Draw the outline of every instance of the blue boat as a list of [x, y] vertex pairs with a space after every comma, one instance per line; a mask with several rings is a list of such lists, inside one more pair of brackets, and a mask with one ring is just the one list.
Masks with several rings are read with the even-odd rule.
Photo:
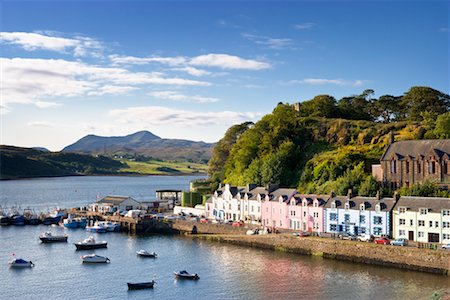
[[11, 223], [12, 225], [21, 226], [25, 225], [25, 219], [23, 215], [13, 215], [11, 219]]

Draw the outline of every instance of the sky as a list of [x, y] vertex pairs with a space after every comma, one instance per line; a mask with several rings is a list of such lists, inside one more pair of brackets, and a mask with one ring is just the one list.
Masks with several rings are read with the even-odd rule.
[[376, 97], [387, 94], [401, 95], [413, 86], [429, 86], [448, 94], [450, 90], [449, 63], [449, 24], [450, 2], [445, 0], [417, 1], [140, 1], [4, 1], [0, 2], [0, 45], [1, 83], [0, 106], [1, 127], [0, 144], [28, 147], [45, 147], [53, 151], [58, 151], [88, 134], [104, 136], [122, 136], [146, 129], [163, 138], [174, 138], [217, 143], [231, 125], [256, 120], [271, 112], [278, 102], [293, 103], [309, 100], [319, 94], [329, 94], [337, 99], [362, 93], [365, 89], [374, 89]]

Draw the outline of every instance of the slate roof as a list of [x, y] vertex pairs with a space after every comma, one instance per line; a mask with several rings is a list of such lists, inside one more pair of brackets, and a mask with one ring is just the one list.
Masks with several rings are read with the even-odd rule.
[[296, 200], [296, 204], [297, 206], [301, 202], [303, 198], [306, 198], [308, 202], [308, 205], [313, 205], [313, 202], [316, 198], [319, 202], [319, 206], [324, 206], [327, 202], [330, 197], [326, 195], [305, 194], [298, 194], [298, 193], [294, 195], [294, 197]]
[[136, 200], [128, 196], [107, 196], [97, 201], [96, 202], [96, 203], [109, 204], [115, 205], [119, 205], [124, 201], [128, 199], [130, 199], [137, 202]]
[[293, 195], [297, 193], [296, 189], [283, 188], [279, 188], [275, 190], [270, 194], [271, 198], [270, 200], [278, 200], [279, 196], [283, 196], [283, 200], [286, 201], [290, 199]]
[[430, 209], [430, 212], [439, 213], [444, 209], [450, 209], [450, 198], [425, 197], [420, 197], [402, 196], [398, 201], [395, 207], [396, 209], [399, 207], [406, 207], [410, 211], [419, 211], [420, 208], [426, 208]]
[[383, 161], [390, 160], [393, 156], [401, 160], [408, 157], [414, 160], [422, 159], [429, 155], [433, 155], [437, 158], [441, 158], [445, 156], [450, 157], [450, 139], [442, 139], [440, 140], [411, 140], [394, 142], [393, 144], [389, 145], [385, 152], [380, 160]]
[[350, 209], [359, 210], [362, 203], [364, 204], [365, 210], [371, 211], [375, 211], [376, 205], [380, 204], [381, 211], [391, 211], [395, 205], [396, 202], [394, 198], [385, 198], [379, 199], [375, 197], [362, 197], [358, 196], [350, 198], [349, 200], [347, 196], [338, 196], [329, 199], [325, 204], [325, 208], [331, 208], [331, 205], [335, 200], [336, 204], [336, 208], [345, 209], [345, 205], [348, 201], [350, 205]]

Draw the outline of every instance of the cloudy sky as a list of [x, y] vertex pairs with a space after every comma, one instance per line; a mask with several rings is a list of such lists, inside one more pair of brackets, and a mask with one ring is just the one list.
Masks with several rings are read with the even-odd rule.
[[337, 98], [360, 93], [366, 89], [374, 89], [377, 96], [385, 94], [400, 95], [413, 85], [427, 85], [449, 94], [449, 5], [448, 1], [245, 1], [202, 1], [125, 1], [70, 2], [62, 1], [3, 1], [1, 9], [1, 104], [1, 144], [31, 147], [40, 145], [56, 152], [87, 134], [107, 136], [127, 135], [144, 129], [164, 138], [178, 138], [214, 142], [220, 139], [230, 125], [249, 120], [256, 121], [281, 101], [291, 103], [307, 100], [319, 94], [330, 94]]

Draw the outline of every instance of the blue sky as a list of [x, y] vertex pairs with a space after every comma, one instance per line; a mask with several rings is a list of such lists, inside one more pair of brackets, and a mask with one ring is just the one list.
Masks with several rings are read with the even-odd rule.
[[127, 135], [140, 130], [148, 130], [164, 138], [178, 138], [214, 142], [220, 139], [230, 125], [249, 120], [257, 121], [262, 115], [270, 112], [279, 101], [292, 103], [307, 100], [319, 94], [329, 94], [338, 99], [370, 89], [375, 90], [377, 96], [386, 94], [401, 95], [414, 85], [426, 85], [449, 94], [449, 1], [437, 1], [211, 1], [117, 1], [79, 2], [5, 1], [1, 2], [1, 52], [2, 80], [1, 103], [1, 144], [21, 146], [43, 146], [56, 151], [88, 134], [107, 136]]

